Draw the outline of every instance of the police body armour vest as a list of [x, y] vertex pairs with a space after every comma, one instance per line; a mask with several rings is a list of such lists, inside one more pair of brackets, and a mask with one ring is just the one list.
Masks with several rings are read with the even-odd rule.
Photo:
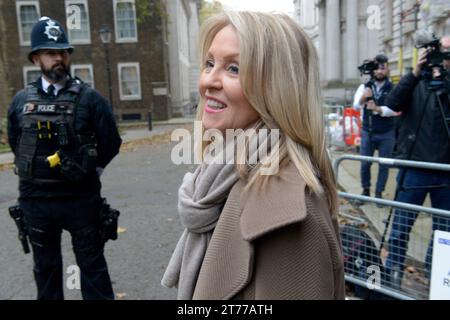
[[[74, 81], [71, 86], [56, 97], [47, 97], [38, 93], [38, 88], [31, 86], [26, 87], [27, 96], [22, 115], [22, 132], [19, 141], [18, 150], [15, 162], [18, 175], [23, 179], [38, 183], [51, 183], [75, 180], [67, 177], [64, 173], [61, 165], [51, 166], [47, 157], [60, 153], [72, 163], [79, 164], [83, 163], [84, 149], [85, 145], [89, 145], [95, 149], [93, 140], [76, 134], [74, 124], [76, 108], [83, 85]], [[95, 171], [95, 163], [90, 165]]]

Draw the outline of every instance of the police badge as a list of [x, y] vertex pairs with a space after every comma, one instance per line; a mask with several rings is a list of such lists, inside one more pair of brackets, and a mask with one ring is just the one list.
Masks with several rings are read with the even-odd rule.
[[26, 103], [23, 108], [23, 112], [24, 114], [33, 113], [35, 110], [35, 105], [32, 103]]
[[61, 36], [62, 32], [59, 27], [60, 26], [57, 26], [55, 22], [51, 20], [48, 20], [47, 23], [47, 27], [46, 25], [44, 34], [46, 34], [49, 39], [52, 40], [57, 41], [60, 36]]

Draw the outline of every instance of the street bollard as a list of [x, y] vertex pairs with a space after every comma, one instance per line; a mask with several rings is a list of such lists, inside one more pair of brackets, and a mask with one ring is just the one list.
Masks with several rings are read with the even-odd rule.
[[148, 125], [149, 131], [152, 131], [152, 113], [150, 110], [148, 113]]

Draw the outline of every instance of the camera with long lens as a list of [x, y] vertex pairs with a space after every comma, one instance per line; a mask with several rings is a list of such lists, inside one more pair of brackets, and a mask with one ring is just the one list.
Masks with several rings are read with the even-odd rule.
[[371, 81], [373, 81], [375, 73], [376, 70], [380, 68], [380, 65], [384, 65], [388, 62], [388, 58], [386, 55], [382, 54], [378, 54], [374, 59], [368, 59], [364, 60], [362, 65], [358, 66], [358, 70], [360, 71], [361, 76], [366, 75], [370, 75]]
[[[388, 58], [386, 55], [382, 54], [378, 54], [374, 59], [368, 59], [364, 60], [362, 65], [358, 66], [358, 70], [360, 71], [361, 76], [366, 75], [370, 75], [370, 79], [365, 85], [366, 88], [371, 88], [374, 82], [375, 78], [375, 71], [380, 68], [380, 64], [382, 66], [388, 62]], [[373, 97], [368, 97], [367, 99], [366, 97], [366, 102], [371, 101], [369, 100], [374, 100]]]
[[446, 52], [441, 52], [441, 44], [440, 39], [430, 32], [425, 30], [419, 30], [415, 36], [415, 44], [416, 48], [426, 48], [424, 49], [432, 48], [428, 54], [426, 62], [422, 68], [422, 76], [426, 79], [430, 81], [430, 89], [436, 89], [442, 87], [445, 83], [448, 72], [443, 64], [443, 60], [450, 60], [450, 51]]
[[[358, 67], [358, 68], [360, 72], [361, 76], [366, 75], [370, 75], [370, 79], [365, 85], [366, 89], [368, 87], [370, 88], [374, 78], [375, 69], [376, 71], [379, 67], [379, 63], [375, 60], [364, 60], [362, 65]], [[367, 99], [366, 97], [366, 102], [371, 101], [369, 100], [374, 100], [373, 97], [368, 97]]]
[[360, 66], [358, 66], [358, 70], [360, 71], [361, 75], [370, 75], [372, 79], [373, 78], [375, 70], [376, 70], [379, 68], [379, 64], [377, 61], [373, 60], [364, 60], [362, 65]]

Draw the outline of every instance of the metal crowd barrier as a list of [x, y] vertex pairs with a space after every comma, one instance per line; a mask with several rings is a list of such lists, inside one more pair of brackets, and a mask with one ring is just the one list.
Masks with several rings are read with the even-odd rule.
[[[405, 300], [428, 299], [429, 295], [431, 264], [426, 262], [427, 251], [433, 235], [432, 228], [434, 222], [438, 230], [449, 230], [450, 220], [450, 211], [390, 200], [382, 199], [343, 192], [339, 192], [339, 196], [342, 200], [340, 211], [347, 211], [352, 213], [340, 212], [341, 237], [343, 245], [346, 282], [352, 285], [355, 293], [359, 298], [368, 299], [400, 299]], [[416, 168], [438, 170], [450, 172], [450, 165], [443, 164], [350, 155], [344, 155], [334, 160], [334, 169], [336, 177], [339, 184], [339, 167], [342, 161], [346, 160], [357, 161], [365, 161], [397, 167]], [[404, 219], [400, 222], [396, 221], [399, 228], [398, 234], [401, 241], [390, 241], [390, 234], [396, 213], [400, 213]], [[390, 253], [394, 263], [404, 259], [404, 264], [400, 263], [388, 272], [385, 263]], [[412, 224], [409, 234], [404, 228]]]

